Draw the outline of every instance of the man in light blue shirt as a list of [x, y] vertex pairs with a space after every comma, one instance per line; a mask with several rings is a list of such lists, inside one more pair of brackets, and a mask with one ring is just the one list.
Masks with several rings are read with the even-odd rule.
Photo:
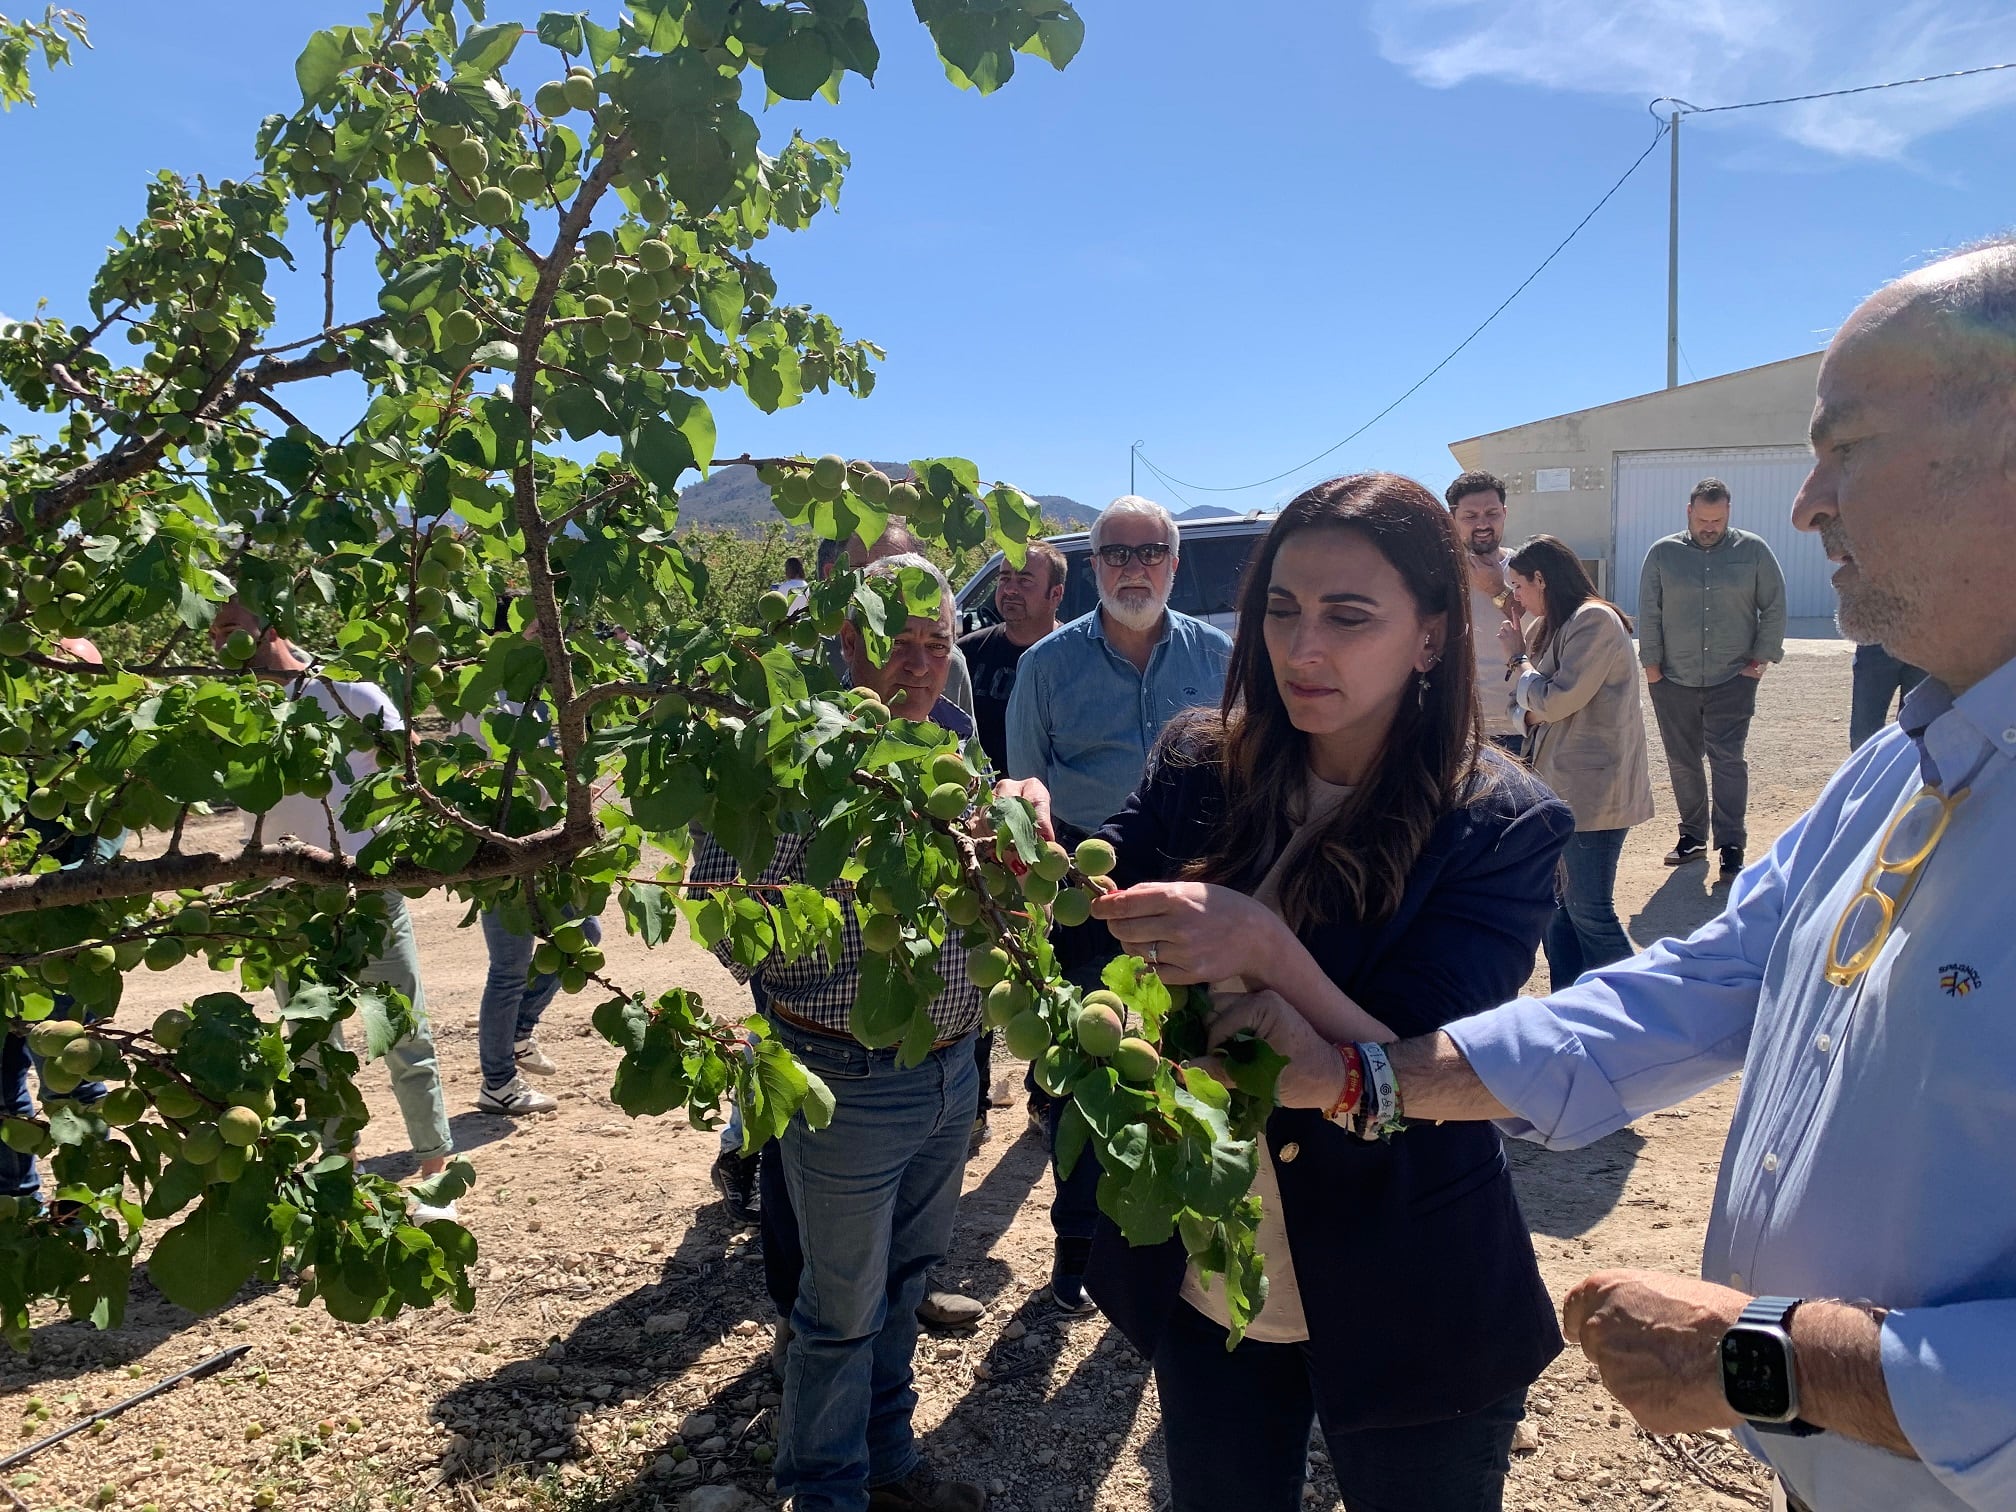
[[1206, 622], [1167, 608], [1178, 563], [1180, 535], [1166, 508], [1142, 498], [1127, 495], [1109, 504], [1092, 526], [1092, 561], [1099, 589], [1099, 608], [1055, 630], [1024, 653], [1006, 713], [1008, 776], [1043, 780], [1066, 834], [1089, 834], [1120, 809], [1139, 784], [1149, 751], [1168, 720], [1185, 709], [1220, 703], [1231, 649], [1230, 637]]
[[[1840, 628], [1857, 642], [1880, 642], [1929, 673], [1893, 727], [1856, 752], [1763, 860], [1740, 875], [1724, 913], [1685, 941], [1666, 941], [1542, 999], [1516, 1001], [1390, 1048], [1405, 1119], [1497, 1118], [1509, 1132], [1560, 1148], [1585, 1144], [1742, 1070], [1699, 1280], [1642, 1271], [1599, 1272], [1567, 1295], [1563, 1324], [1643, 1427], [1659, 1434], [1730, 1426], [1778, 1471], [1788, 1505], [1817, 1512], [2016, 1511], [2016, 941], [2007, 900], [2016, 839], [2016, 610], [1994, 542], [2016, 525], [2016, 237], [1942, 260], [1878, 293], [1849, 319], [1824, 358], [1812, 431], [1816, 463], [1795, 504], [1795, 523], [1821, 535], [1836, 572]], [[1263, 1001], [1223, 1016], [1221, 1036], [1250, 1023], [1291, 1056], [1282, 1100], [1328, 1107], [1338, 1095], [1338, 1055], [1283, 1004]], [[1756, 1327], [1766, 1312], [1787, 1338]]]

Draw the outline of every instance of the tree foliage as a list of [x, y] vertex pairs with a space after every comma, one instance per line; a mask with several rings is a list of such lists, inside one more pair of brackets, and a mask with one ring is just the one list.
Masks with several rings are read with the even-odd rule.
[[[342, 1158], [366, 1116], [354, 1076], [410, 1022], [403, 996], [366, 980], [394, 891], [443, 890], [541, 936], [539, 966], [598, 996], [594, 1025], [623, 1052], [612, 1095], [634, 1114], [685, 1108], [704, 1123], [732, 1090], [756, 1144], [799, 1115], [821, 1127], [832, 1097], [759, 1026], [753, 1046], [689, 992], [619, 984], [570, 920], [615, 903], [649, 946], [683, 928], [748, 960], [831, 945], [852, 908], [872, 941], [854, 1027], [864, 1043], [928, 1050], [938, 951], [956, 937], [980, 952], [1048, 1085], [1078, 1094], [1068, 1138], [1108, 1161], [1102, 1199], [1135, 1240], [1180, 1233], [1201, 1264], [1232, 1273], [1242, 1315], [1261, 1285], [1251, 1243], [1256, 1100], [1147, 1054], [1089, 1055], [1075, 1044], [1082, 995], [1056, 981], [1044, 909], [1099, 884], [1039, 839], [1026, 805], [992, 798], [973, 748], [836, 686], [819, 645], [852, 612], [875, 651], [937, 592], [920, 572], [870, 583], [843, 571], [794, 612], [777, 600], [722, 602], [707, 562], [678, 537], [677, 487], [715, 464], [714, 392], [776, 411], [814, 389], [868, 394], [880, 352], [781, 292], [754, 250], [772, 232], [802, 230], [839, 199], [848, 158], [835, 143], [796, 136], [767, 152], [744, 93], [835, 100], [848, 73], [872, 79], [880, 58], [862, 1], [639, 0], [605, 25], [583, 12], [493, 19], [482, 0], [408, 0], [310, 38], [294, 68], [302, 105], [259, 124], [251, 172], [216, 184], [162, 172], [92, 282], [86, 311], [0, 331], [0, 382], [54, 429], [9, 441], [0, 477], [0, 1012], [66, 1075], [118, 1089], [96, 1106], [54, 1096], [38, 1118], [5, 1120], [9, 1145], [49, 1153], [64, 1220], [22, 1207], [0, 1217], [0, 1320], [18, 1342], [38, 1300], [113, 1323], [147, 1223], [167, 1223], [149, 1262], [162, 1291], [193, 1308], [219, 1304], [249, 1277], [293, 1278], [339, 1317], [360, 1319], [443, 1298], [467, 1308], [474, 1241], [455, 1223], [408, 1224], [405, 1194]], [[1040, 520], [1033, 500], [956, 457], [918, 459], [910, 482], [831, 457], [755, 459], [794, 529], [837, 541], [903, 513], [938, 552], [1020, 551]], [[1009, 80], [1018, 56], [1068, 63], [1083, 29], [1062, 0], [917, 0], [950, 78], [985, 93]], [[340, 714], [246, 669], [247, 645], [210, 650], [209, 623], [232, 594], [318, 656], [313, 677], [381, 685], [405, 728]], [[692, 826], [713, 832], [754, 878], [786, 830], [814, 834], [806, 886], [682, 886]], [[186, 819], [222, 804], [261, 814], [293, 794], [322, 804], [326, 835], [266, 834], [211, 851], [183, 843]], [[198, 957], [239, 980], [139, 1027], [116, 1017], [126, 975]], [[289, 392], [342, 375], [363, 385], [362, 409], [334, 436], [299, 421]], [[269, 282], [298, 259], [319, 276], [320, 318], [281, 330]], [[1116, 995], [1150, 1042], [1169, 1008], [1161, 983], [1116, 962]], [[147, 855], [62, 861], [92, 839], [164, 836]], [[354, 753], [373, 766], [337, 814], [328, 798]], [[105, 642], [102, 669], [71, 660], [58, 641], [83, 634]], [[375, 272], [352, 287], [341, 249], [368, 248]], [[471, 1178], [458, 1163], [422, 1195], [445, 1201]], [[376, 836], [350, 855], [338, 823]]]
[[40, 53], [44, 67], [52, 68], [70, 61], [72, 43], [90, 47], [85, 19], [74, 11], [51, 5], [40, 22], [25, 19], [16, 21], [0, 13], [0, 110], [10, 110], [16, 103], [34, 104], [35, 97], [29, 77], [35, 56]]

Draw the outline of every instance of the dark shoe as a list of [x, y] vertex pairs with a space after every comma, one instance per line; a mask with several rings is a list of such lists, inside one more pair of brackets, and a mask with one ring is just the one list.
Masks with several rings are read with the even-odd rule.
[[1743, 847], [1728, 845], [1719, 849], [1721, 875], [1726, 876], [1734, 876], [1743, 869], [1745, 862]]
[[987, 1142], [989, 1135], [988, 1121], [984, 1114], [976, 1118], [969, 1135], [968, 1150], [969, 1159], [978, 1156], [983, 1145]]
[[1704, 857], [1707, 849], [1705, 842], [1683, 833], [1675, 847], [1664, 856], [1664, 863], [1668, 866], [1678, 866]]
[[1083, 1287], [1084, 1272], [1090, 1257], [1091, 1245], [1089, 1241], [1060, 1238], [1055, 1241], [1049, 1291], [1052, 1305], [1057, 1312], [1069, 1317], [1085, 1316], [1097, 1311], [1097, 1306], [1086, 1294]]
[[975, 1299], [941, 1287], [934, 1280], [928, 1283], [929, 1290], [917, 1310], [918, 1320], [925, 1325], [942, 1328], [971, 1328], [979, 1322], [985, 1311], [984, 1304]]
[[1029, 1130], [1048, 1141], [1047, 1112], [1049, 1104], [1048, 1099], [1032, 1093], [1027, 1101], [1027, 1119]]
[[983, 1512], [987, 1504], [987, 1494], [979, 1485], [940, 1478], [927, 1462], [921, 1461], [901, 1480], [870, 1489], [869, 1512]]
[[760, 1217], [760, 1199], [758, 1191], [759, 1156], [743, 1157], [730, 1150], [718, 1154], [710, 1172], [712, 1183], [720, 1194], [729, 1214], [737, 1223], [745, 1226], [756, 1224]]

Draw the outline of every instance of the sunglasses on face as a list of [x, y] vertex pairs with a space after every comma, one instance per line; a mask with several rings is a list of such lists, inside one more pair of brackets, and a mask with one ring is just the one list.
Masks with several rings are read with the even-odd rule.
[[1160, 565], [1171, 556], [1171, 548], [1165, 543], [1150, 543], [1139, 545], [1130, 545], [1113, 544], [1100, 547], [1097, 554], [1102, 563], [1109, 568], [1120, 569], [1125, 567], [1130, 559], [1137, 560], [1145, 567], [1152, 568]]

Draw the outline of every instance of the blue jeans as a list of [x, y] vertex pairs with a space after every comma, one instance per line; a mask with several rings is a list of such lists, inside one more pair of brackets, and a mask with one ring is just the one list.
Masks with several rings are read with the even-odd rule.
[[[1316, 1414], [1308, 1344], [1268, 1344], [1246, 1340], [1228, 1353], [1226, 1331], [1185, 1303], [1177, 1302], [1162, 1333], [1153, 1363], [1161, 1406], [1173, 1512], [1300, 1512], [1310, 1426]], [[1525, 1410], [1523, 1388], [1464, 1417], [1407, 1427], [1339, 1431], [1324, 1423], [1324, 1436], [1346, 1512], [1499, 1512], [1513, 1433]]]
[[[531, 960], [539, 941], [533, 935], [511, 933], [495, 910], [486, 910], [480, 918], [490, 964], [479, 1006], [479, 1055], [486, 1088], [500, 1088], [516, 1076], [516, 1044], [532, 1034], [559, 987], [556, 974], [531, 974]], [[598, 944], [603, 936], [599, 918], [585, 918], [578, 921], [591, 944]]]
[[798, 1512], [866, 1512], [870, 1488], [905, 1478], [918, 1462], [911, 1424], [915, 1404], [912, 1359], [928, 1272], [947, 1252], [954, 1224], [970, 1129], [977, 1111], [980, 1084], [969, 1037], [954, 1041], [909, 1070], [897, 1067], [894, 1050], [869, 1050], [850, 1040], [813, 1033], [775, 1019], [776, 1036], [830, 1087], [837, 1104], [832, 1124], [818, 1133], [795, 1117], [779, 1143], [778, 1159], [802, 1236], [805, 1257], [791, 1319], [794, 1337], [787, 1356], [776, 1479]]
[[1557, 878], [1557, 907], [1546, 932], [1544, 946], [1552, 987], [1558, 990], [1579, 978], [1584, 972], [1628, 958], [1635, 953], [1615, 910], [1614, 890], [1621, 852], [1628, 829], [1575, 831], [1564, 850]]
[[[29, 1093], [30, 1052], [23, 1035], [0, 1032], [0, 1113], [25, 1118], [35, 1117], [35, 1105]], [[35, 1158], [0, 1144], [0, 1195], [32, 1199], [39, 1197], [41, 1183]]]
[[1850, 732], [1850, 750], [1856, 750], [1889, 722], [1893, 706], [1926, 676], [1922, 670], [1898, 660], [1880, 645], [1863, 644], [1857, 646], [1853, 657]]

